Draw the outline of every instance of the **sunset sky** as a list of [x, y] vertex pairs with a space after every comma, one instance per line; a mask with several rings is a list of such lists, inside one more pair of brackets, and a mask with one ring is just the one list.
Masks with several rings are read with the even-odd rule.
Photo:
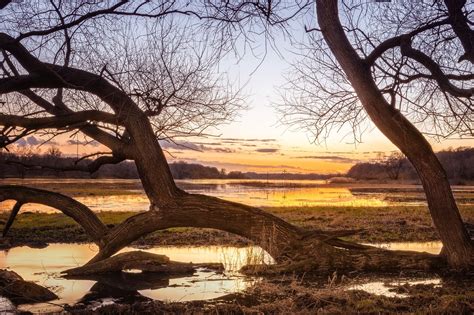
[[[229, 76], [231, 82], [240, 82], [239, 85], [244, 87], [248, 109], [241, 111], [239, 116], [231, 123], [206, 131], [213, 136], [196, 138], [176, 139], [175, 143], [165, 142], [161, 143], [169, 161], [183, 161], [213, 166], [219, 169], [262, 172], [321, 173], [344, 173], [353, 165], [359, 161], [366, 161], [374, 158], [380, 153], [388, 154], [396, 149], [373, 125], [362, 136], [362, 142], [355, 144], [350, 130], [344, 129], [335, 131], [321, 144], [314, 144], [311, 134], [294, 126], [285, 126], [279, 122], [281, 118], [273, 106], [281, 100], [277, 89], [285, 83], [285, 76], [295, 55], [291, 52], [293, 48], [286, 40], [277, 38], [279, 53], [269, 48], [265, 55], [261, 47], [254, 50], [252, 54], [247, 54], [238, 58], [229, 55], [222, 63], [219, 70]], [[69, 138], [63, 135], [55, 139], [52, 145], [59, 146], [65, 155], [82, 155], [107, 150], [94, 143], [84, 146], [84, 138]], [[448, 139], [440, 142], [435, 139], [429, 139], [436, 152], [449, 147], [474, 146], [474, 139]], [[305, 35], [304, 31], [296, 29], [293, 34], [297, 41], [302, 39]], [[38, 140], [32, 137], [19, 143], [36, 145]], [[45, 152], [49, 145], [45, 145], [40, 148]]]
[[[168, 161], [185, 161], [191, 163], [198, 163], [228, 170], [265, 172], [320, 173], [344, 173], [356, 162], [369, 160], [376, 157], [379, 152], [388, 153], [396, 149], [390, 142], [373, 127], [362, 136], [362, 142], [355, 145], [350, 130], [342, 130], [333, 133], [322, 145], [312, 144], [312, 139], [306, 131], [282, 125], [273, 105], [278, 99], [277, 87], [284, 83], [283, 75], [288, 67], [288, 60], [283, 59], [270, 51], [262, 64], [257, 68], [259, 60], [253, 58], [229, 66], [230, 75], [236, 75], [241, 82], [249, 81], [246, 86], [247, 102], [250, 108], [241, 112], [234, 122], [208, 131], [215, 136], [195, 138], [179, 139], [174, 143], [162, 142], [162, 147], [166, 150]], [[76, 146], [75, 141], [83, 142], [82, 138], [69, 138], [62, 136], [53, 144], [58, 145], [65, 154], [72, 155], [103, 151], [101, 147], [93, 144]], [[474, 140], [449, 139], [441, 142], [431, 139], [430, 141], [436, 151], [451, 147], [474, 146]], [[34, 139], [30, 139], [31, 144], [35, 143]], [[48, 146], [43, 146], [43, 152]]]

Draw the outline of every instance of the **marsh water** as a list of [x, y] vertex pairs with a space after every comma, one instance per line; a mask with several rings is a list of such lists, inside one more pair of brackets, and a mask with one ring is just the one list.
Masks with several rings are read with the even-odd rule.
[[[83, 303], [95, 307], [128, 299], [134, 301], [148, 298], [166, 301], [184, 301], [210, 299], [245, 290], [260, 279], [253, 277], [245, 277], [237, 271], [245, 264], [272, 263], [271, 257], [258, 247], [201, 246], [197, 247], [156, 247], [144, 250], [169, 256], [171, 260], [194, 263], [211, 262], [223, 263], [226, 269], [223, 273], [201, 270], [190, 276], [173, 277], [155, 276], [128, 271], [114, 277], [105, 277], [82, 279], [66, 279], [61, 275], [61, 271], [82, 265], [96, 254], [98, 248], [92, 244], [51, 244], [45, 248], [39, 249], [20, 247], [0, 251], [0, 267], [15, 271], [25, 279], [36, 282], [51, 289], [59, 296], [58, 300], [47, 303], [21, 305], [18, 309], [36, 312], [62, 310], [65, 304]], [[287, 207], [316, 206], [345, 207], [380, 207], [406, 205], [426, 205], [421, 186], [410, 184], [360, 184], [356, 183], [332, 184], [324, 181], [260, 180], [179, 180], [177, 186], [191, 193], [205, 194], [260, 207], [272, 206]], [[138, 180], [94, 179], [0, 179], [0, 185], [18, 184], [60, 192], [73, 197], [96, 211], [143, 211], [148, 209], [149, 203]], [[376, 243], [380, 247], [395, 250], [410, 250], [437, 254], [441, 249], [440, 242]], [[391, 281], [367, 281], [347, 286], [348, 290], [364, 290], [370, 293], [396, 297], [390, 290]], [[452, 186], [457, 200], [460, 204], [474, 204], [474, 186]], [[34, 204], [23, 206], [22, 211], [54, 212], [57, 210]], [[419, 279], [401, 279], [408, 282], [439, 285], [439, 278]], [[0, 211], [10, 211], [12, 206], [11, 200], [0, 203]], [[0, 300], [0, 311], [9, 312], [9, 300]]]
[[[204, 194], [259, 207], [291, 207], [314, 206], [349, 207], [378, 207], [404, 205], [425, 205], [426, 201], [421, 185], [409, 184], [361, 184], [355, 183], [333, 184], [317, 180], [239, 180], [217, 179], [204, 179], [200, 180], [177, 180], [177, 186], [191, 193]], [[143, 211], [149, 209], [149, 202], [138, 180], [105, 179], [6, 179], [0, 181], [0, 185], [12, 184], [30, 186], [60, 192], [71, 196], [90, 207], [94, 211]], [[452, 186], [457, 202], [464, 204], [474, 204], [474, 186]], [[27, 204], [22, 207], [23, 211], [53, 212], [54, 210], [45, 206], [33, 204]], [[0, 204], [0, 211], [10, 211], [14, 201], [7, 201]]]
[[[245, 290], [260, 279], [239, 274], [239, 270], [243, 265], [251, 263], [273, 264], [271, 257], [259, 247], [200, 246], [196, 247], [156, 247], [144, 250], [149, 252], [167, 255], [175, 261], [199, 263], [204, 262], [219, 262], [224, 264], [225, 271], [221, 273], [199, 269], [194, 275], [173, 277], [137, 273], [132, 270], [113, 276], [68, 279], [62, 276], [61, 271], [82, 265], [97, 253], [97, 246], [93, 244], [51, 244], [45, 248], [41, 249], [18, 247], [5, 251], [0, 251], [0, 268], [12, 269], [25, 279], [32, 281], [49, 288], [58, 295], [59, 299], [47, 303], [25, 304], [19, 306], [19, 310], [37, 313], [61, 311], [66, 304], [72, 305], [81, 303], [93, 308], [127, 299], [135, 301], [148, 298], [164, 301], [185, 301], [211, 299]], [[442, 245], [438, 242], [428, 242], [426, 243], [387, 243], [374, 245], [389, 249], [419, 250], [438, 254]], [[389, 296], [396, 296], [390, 289], [390, 282], [370, 281], [362, 284], [348, 286], [347, 290], [364, 290], [370, 293]], [[418, 280], [409, 278], [402, 281], [413, 283], [439, 283], [440, 279], [434, 278]], [[9, 301], [5, 300], [2, 304], [4, 308], [8, 306]], [[121, 252], [137, 249], [125, 248]]]
[[[17, 247], [7, 251], [0, 251], [0, 268], [7, 268], [16, 272], [25, 279], [32, 281], [49, 288], [58, 295], [59, 299], [49, 303], [31, 304], [22, 305], [19, 309], [37, 312], [60, 310], [63, 304], [89, 303], [98, 304], [109, 303], [120, 298], [131, 298], [138, 301], [142, 297], [166, 301], [184, 301], [210, 299], [227, 294], [242, 291], [258, 279], [241, 275], [238, 271], [243, 265], [251, 263], [272, 263], [271, 257], [258, 247], [231, 247], [223, 246], [179, 247], [156, 247], [145, 250], [149, 252], [163, 254], [175, 261], [199, 263], [218, 262], [224, 264], [225, 270], [222, 274], [206, 270], [199, 270], [194, 275], [169, 277], [163, 275], [143, 274], [131, 270], [116, 276], [94, 277], [79, 279], [67, 279], [60, 275], [62, 271], [79, 266], [85, 263], [97, 253], [98, 249], [95, 244], [50, 244], [47, 248], [37, 249], [26, 247]], [[122, 252], [136, 250], [131, 248], [124, 248]]]

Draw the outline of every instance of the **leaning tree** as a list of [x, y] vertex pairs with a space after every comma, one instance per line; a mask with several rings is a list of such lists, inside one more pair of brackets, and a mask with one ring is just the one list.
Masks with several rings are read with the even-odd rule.
[[[270, 2], [263, 4], [259, 1], [237, 1], [233, 2], [207, 1], [192, 3], [185, 1], [50, 1], [27, 2], [0, 1], [0, 14], [3, 21], [0, 34], [1, 66], [0, 91], [3, 103], [0, 118], [2, 147], [7, 146], [30, 134], [39, 132], [52, 137], [64, 132], [81, 134], [100, 143], [111, 151], [86, 165], [80, 164], [70, 168], [93, 172], [105, 164], [118, 163], [127, 159], [135, 162], [145, 192], [150, 201], [150, 210], [135, 215], [113, 228], [106, 227], [87, 206], [62, 194], [20, 186], [0, 186], [0, 200], [16, 200], [7, 227], [11, 224], [24, 203], [39, 203], [58, 209], [74, 219], [99, 247], [99, 252], [87, 265], [107, 259], [128, 244], [154, 231], [176, 227], [214, 228], [243, 236], [267, 250], [279, 263], [273, 270], [318, 270], [324, 272], [339, 270], [389, 270], [405, 268], [428, 269], [445, 265], [443, 258], [434, 255], [384, 250], [339, 239], [355, 231], [308, 231], [290, 224], [260, 209], [207, 196], [187, 193], [177, 187], [171, 175], [165, 156], [158, 140], [184, 134], [202, 133], [210, 125], [228, 119], [240, 104], [238, 95], [228, 91], [214, 75], [216, 61], [242, 41], [247, 44], [247, 32], [267, 35], [268, 28], [281, 26], [309, 8], [310, 1]], [[321, 11], [335, 9], [334, 4], [317, 9]], [[460, 226], [456, 233], [464, 231]]]
[[474, 32], [472, 28], [474, 7], [465, 1], [398, 1], [394, 3], [362, 3], [358, 1], [331, 1], [317, 1], [313, 27], [307, 26], [308, 40], [300, 45], [298, 53], [302, 58], [295, 64], [284, 94], [285, 105], [280, 108], [285, 115], [286, 121], [306, 128], [314, 133], [316, 139], [324, 138], [333, 128], [340, 128], [345, 125], [355, 134], [355, 141], [360, 141], [360, 135], [367, 127], [367, 120], [371, 121], [410, 161], [416, 170], [423, 185], [432, 219], [444, 246], [443, 251], [452, 267], [469, 267], [474, 263], [474, 245], [464, 225], [452, 193], [446, 173], [423, 134], [440, 137], [458, 136], [472, 138], [474, 117]]

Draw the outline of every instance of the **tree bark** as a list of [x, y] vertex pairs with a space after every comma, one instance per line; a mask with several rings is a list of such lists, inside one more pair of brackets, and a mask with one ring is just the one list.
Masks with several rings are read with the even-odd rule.
[[348, 40], [341, 25], [338, 14], [338, 7], [337, 0], [317, 0], [317, 17], [323, 36], [332, 52], [346, 74], [370, 118], [382, 133], [404, 153], [414, 166], [420, 178], [427, 198], [431, 216], [446, 250], [447, 258], [451, 267], [458, 269], [468, 268], [474, 266], [474, 246], [465, 228], [450, 187], [445, 171], [433, 151], [430, 145], [420, 132], [397, 110], [389, 105], [377, 87], [370, 73], [370, 68], [358, 55]]
[[[176, 204], [169, 207], [155, 208], [150, 211], [133, 216], [111, 230], [103, 239], [104, 246], [90, 263], [99, 261], [112, 255], [128, 244], [154, 231], [178, 227], [212, 228], [225, 231], [245, 237], [260, 246], [276, 259], [282, 255], [286, 249], [303, 236], [303, 231], [287, 222], [260, 209], [203, 195], [188, 194], [183, 192], [180, 198], [175, 199]], [[321, 233], [323, 238], [328, 238], [329, 234]]]
[[[28, 203], [36, 203], [46, 205], [59, 210], [74, 220], [84, 229], [86, 233], [94, 242], [100, 246], [102, 246], [101, 240], [106, 234], [108, 229], [92, 211], [88, 207], [77, 201], [67, 196], [57, 193], [28, 187], [11, 185], [0, 186], [0, 202], [11, 199], [17, 201], [16, 205], [20, 205]], [[6, 234], [20, 208], [15, 206], [12, 211], [12, 215], [4, 229], [4, 234]]]
[[204, 268], [217, 271], [223, 271], [224, 267], [221, 263], [216, 263], [196, 264], [171, 261], [167, 256], [140, 251], [134, 251], [132, 252], [121, 253], [98, 262], [75, 268], [64, 271], [67, 276], [75, 276], [94, 275], [115, 272], [120, 272], [124, 270], [133, 269], [140, 270], [144, 272], [162, 273], [167, 275], [188, 274], [192, 274], [199, 268]]
[[[0, 94], [31, 88], [72, 88], [96, 95], [114, 111], [116, 117], [125, 126], [128, 136], [118, 139], [93, 126], [87, 126], [88, 135], [124, 156], [135, 161], [145, 191], [151, 203], [150, 211], [133, 216], [112, 229], [108, 229], [89, 208], [68, 197], [55, 193], [15, 186], [0, 186], [0, 200], [14, 199], [22, 203], [32, 202], [46, 204], [59, 209], [79, 223], [99, 246], [99, 252], [86, 266], [103, 261], [142, 236], [157, 230], [180, 227], [214, 228], [246, 237], [262, 247], [276, 259], [279, 267], [300, 271], [316, 270], [324, 272], [331, 272], [338, 269], [351, 270], [382, 270], [402, 268], [424, 269], [442, 265], [438, 256], [406, 252], [396, 253], [341, 240], [338, 233], [319, 231], [305, 231], [260, 209], [207, 196], [188, 194], [176, 187], [164, 155], [148, 118], [126, 93], [111, 84], [101, 76], [81, 70], [41, 62], [16, 41], [5, 34], [0, 34], [0, 46], [9, 51], [30, 74], [0, 80]], [[356, 63], [347, 62], [357, 91], [368, 89], [360, 96], [377, 125], [391, 125], [382, 130], [403, 145], [405, 155], [415, 139], [421, 144], [412, 157], [433, 154], [428, 144], [415, 128], [399, 114], [383, 106], [383, 97], [373, 91], [375, 87], [367, 67], [358, 58]], [[430, 178], [431, 166], [416, 168], [428, 173], [425, 178]], [[456, 229], [461, 217], [454, 217], [452, 226]], [[449, 192], [449, 184], [435, 193]], [[463, 236], [457, 232], [442, 234], [455, 237]], [[352, 57], [356, 53], [346, 48], [344, 53]], [[400, 135], [399, 124], [408, 135]], [[457, 253], [458, 247], [449, 247], [450, 252]], [[365, 78], [356, 80], [358, 72]], [[336, 31], [336, 42], [341, 39]], [[46, 109], [50, 105], [38, 105]], [[441, 178], [444, 172], [436, 172]]]

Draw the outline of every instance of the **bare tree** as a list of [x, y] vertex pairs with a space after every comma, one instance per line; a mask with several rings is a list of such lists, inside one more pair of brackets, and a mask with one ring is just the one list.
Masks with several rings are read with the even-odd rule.
[[286, 122], [304, 127], [313, 132], [316, 140], [324, 139], [333, 129], [348, 126], [355, 136], [355, 141], [361, 141], [360, 136], [371, 122], [393, 143], [398, 147], [414, 166], [423, 184], [432, 218], [441, 238], [450, 266], [457, 268], [473, 267], [474, 259], [474, 245], [466, 230], [454, 199], [445, 171], [422, 133], [438, 137], [463, 136], [473, 137], [474, 115], [474, 83], [473, 44], [474, 32], [472, 28], [474, 7], [465, 1], [398, 1], [394, 3], [362, 3], [358, 1], [316, 0], [315, 27], [306, 27], [310, 39], [300, 47], [301, 62], [296, 63], [284, 96], [285, 104], [281, 109], [286, 116]]
[[[151, 204], [149, 211], [135, 215], [113, 228], [107, 228], [89, 208], [73, 199], [57, 193], [20, 186], [0, 186], [0, 201], [12, 199], [17, 201], [4, 230], [5, 234], [24, 203], [34, 202], [57, 208], [80, 224], [92, 240], [98, 244], [99, 252], [87, 265], [106, 259], [128, 244], [153, 231], [175, 227], [215, 228], [246, 237], [266, 249], [279, 263], [273, 270], [318, 270], [325, 273], [340, 270], [389, 270], [405, 268], [428, 269], [444, 266], [443, 258], [427, 254], [388, 251], [339, 239], [357, 231], [307, 231], [292, 225], [260, 209], [203, 195], [189, 194], [179, 189], [174, 182], [158, 138], [173, 134], [201, 132], [204, 126], [228, 119], [236, 104], [234, 94], [222, 89], [212, 75], [214, 67], [208, 68], [207, 57], [198, 49], [197, 62], [187, 63], [189, 51], [182, 55], [177, 47], [184, 44], [178, 26], [198, 27], [184, 23], [166, 29], [170, 17], [193, 17], [195, 21], [209, 21], [198, 28], [205, 33], [203, 48], [216, 47], [218, 56], [233, 46], [246, 31], [265, 31], [268, 27], [281, 25], [306, 9], [309, 1], [269, 2], [264, 4], [259, 1], [242, 1], [231, 2], [209, 1], [193, 6], [187, 1], [134, 1], [66, 2], [53, 0], [2, 4], [0, 13], [4, 19], [0, 33], [1, 67], [0, 90], [4, 103], [0, 119], [3, 148], [31, 134], [40, 132], [52, 137], [65, 132], [81, 133], [90, 140], [97, 141], [110, 150], [108, 155], [103, 154], [87, 165], [77, 165], [74, 169], [92, 172], [105, 165], [129, 159], [135, 161], [142, 184]], [[129, 45], [120, 45], [123, 29], [119, 25], [137, 26], [138, 40]], [[142, 19], [153, 19], [150, 26]], [[148, 32], [156, 27], [163, 32]], [[233, 40], [223, 41], [229, 33]], [[170, 43], [165, 40], [171, 35]]]
[[384, 158], [381, 162], [386, 172], [388, 177], [393, 180], [398, 180], [399, 178], [400, 172], [404, 163], [405, 159], [404, 155], [398, 152], [395, 152]]

